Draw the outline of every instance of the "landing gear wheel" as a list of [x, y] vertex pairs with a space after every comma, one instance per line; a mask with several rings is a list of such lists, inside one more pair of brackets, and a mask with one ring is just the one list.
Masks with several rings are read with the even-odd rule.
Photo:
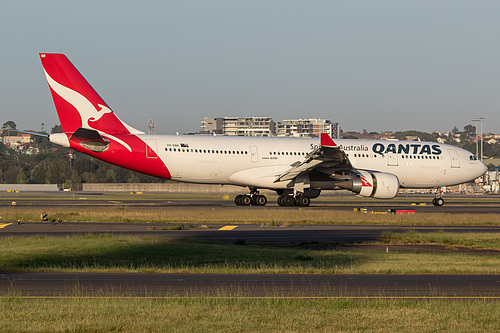
[[300, 206], [304, 206], [305, 207], [309, 206], [311, 201], [309, 197], [305, 196], [299, 196], [297, 201]]
[[286, 206], [291, 207], [295, 205], [295, 198], [292, 196], [289, 195], [285, 197], [283, 201], [285, 205]]
[[440, 198], [434, 198], [432, 202], [434, 206], [436, 206], [440, 207], [444, 205], [444, 199]]
[[267, 203], [267, 198], [263, 195], [257, 195], [253, 197], [253, 204], [256, 206], [265, 206]]
[[237, 206], [241, 206], [243, 205], [242, 200], [243, 195], [237, 195], [235, 198], [235, 203]]
[[252, 203], [252, 198], [248, 195], [243, 195], [241, 200], [242, 204], [242, 205], [246, 206], [250, 206]]
[[277, 202], [279, 206], [285, 206], [284, 200], [285, 198], [286, 197], [282, 195], [277, 198]]

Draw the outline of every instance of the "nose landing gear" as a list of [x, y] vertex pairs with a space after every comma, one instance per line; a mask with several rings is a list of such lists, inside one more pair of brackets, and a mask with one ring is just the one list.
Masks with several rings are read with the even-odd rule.
[[444, 199], [440, 197], [437, 197], [432, 200], [432, 204], [439, 207], [444, 205]]
[[442, 195], [444, 192], [445, 191], [441, 190], [436, 189], [436, 192], [435, 197], [432, 201], [432, 204], [435, 206], [440, 207], [444, 205], [444, 198], [443, 200]]

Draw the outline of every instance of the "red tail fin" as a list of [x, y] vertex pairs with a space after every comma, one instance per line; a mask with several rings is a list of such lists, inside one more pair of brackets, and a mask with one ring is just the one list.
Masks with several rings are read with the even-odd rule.
[[72, 64], [64, 54], [58, 54], [40, 53], [41, 62], [47, 79], [63, 131], [71, 133], [76, 131], [80, 127], [93, 129], [113, 135], [120, 134], [140, 134], [141, 132], [131, 127], [120, 120], [91, 86]]

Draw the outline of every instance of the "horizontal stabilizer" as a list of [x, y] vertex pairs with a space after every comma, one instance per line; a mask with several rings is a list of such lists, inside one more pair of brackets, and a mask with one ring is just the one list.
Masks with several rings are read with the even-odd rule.
[[108, 147], [108, 141], [100, 135], [98, 131], [90, 129], [84, 128], [80, 128], [71, 135], [69, 139], [70, 141], [79, 143], [82, 146], [86, 148], [95, 152], [101, 152], [105, 151]]
[[14, 132], [23, 133], [32, 135], [37, 136], [48, 138], [49, 136], [49, 135], [45, 133], [41, 133], [30, 131], [19, 130], [15, 129], [17, 130], [11, 130]]

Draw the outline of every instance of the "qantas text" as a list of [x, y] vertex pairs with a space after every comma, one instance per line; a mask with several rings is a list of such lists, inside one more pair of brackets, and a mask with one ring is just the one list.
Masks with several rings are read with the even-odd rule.
[[386, 153], [409, 154], [420, 154], [439, 155], [442, 153], [441, 149], [439, 145], [419, 144], [415, 143], [409, 144], [389, 144], [375, 143], [372, 147], [372, 152], [382, 155]]

